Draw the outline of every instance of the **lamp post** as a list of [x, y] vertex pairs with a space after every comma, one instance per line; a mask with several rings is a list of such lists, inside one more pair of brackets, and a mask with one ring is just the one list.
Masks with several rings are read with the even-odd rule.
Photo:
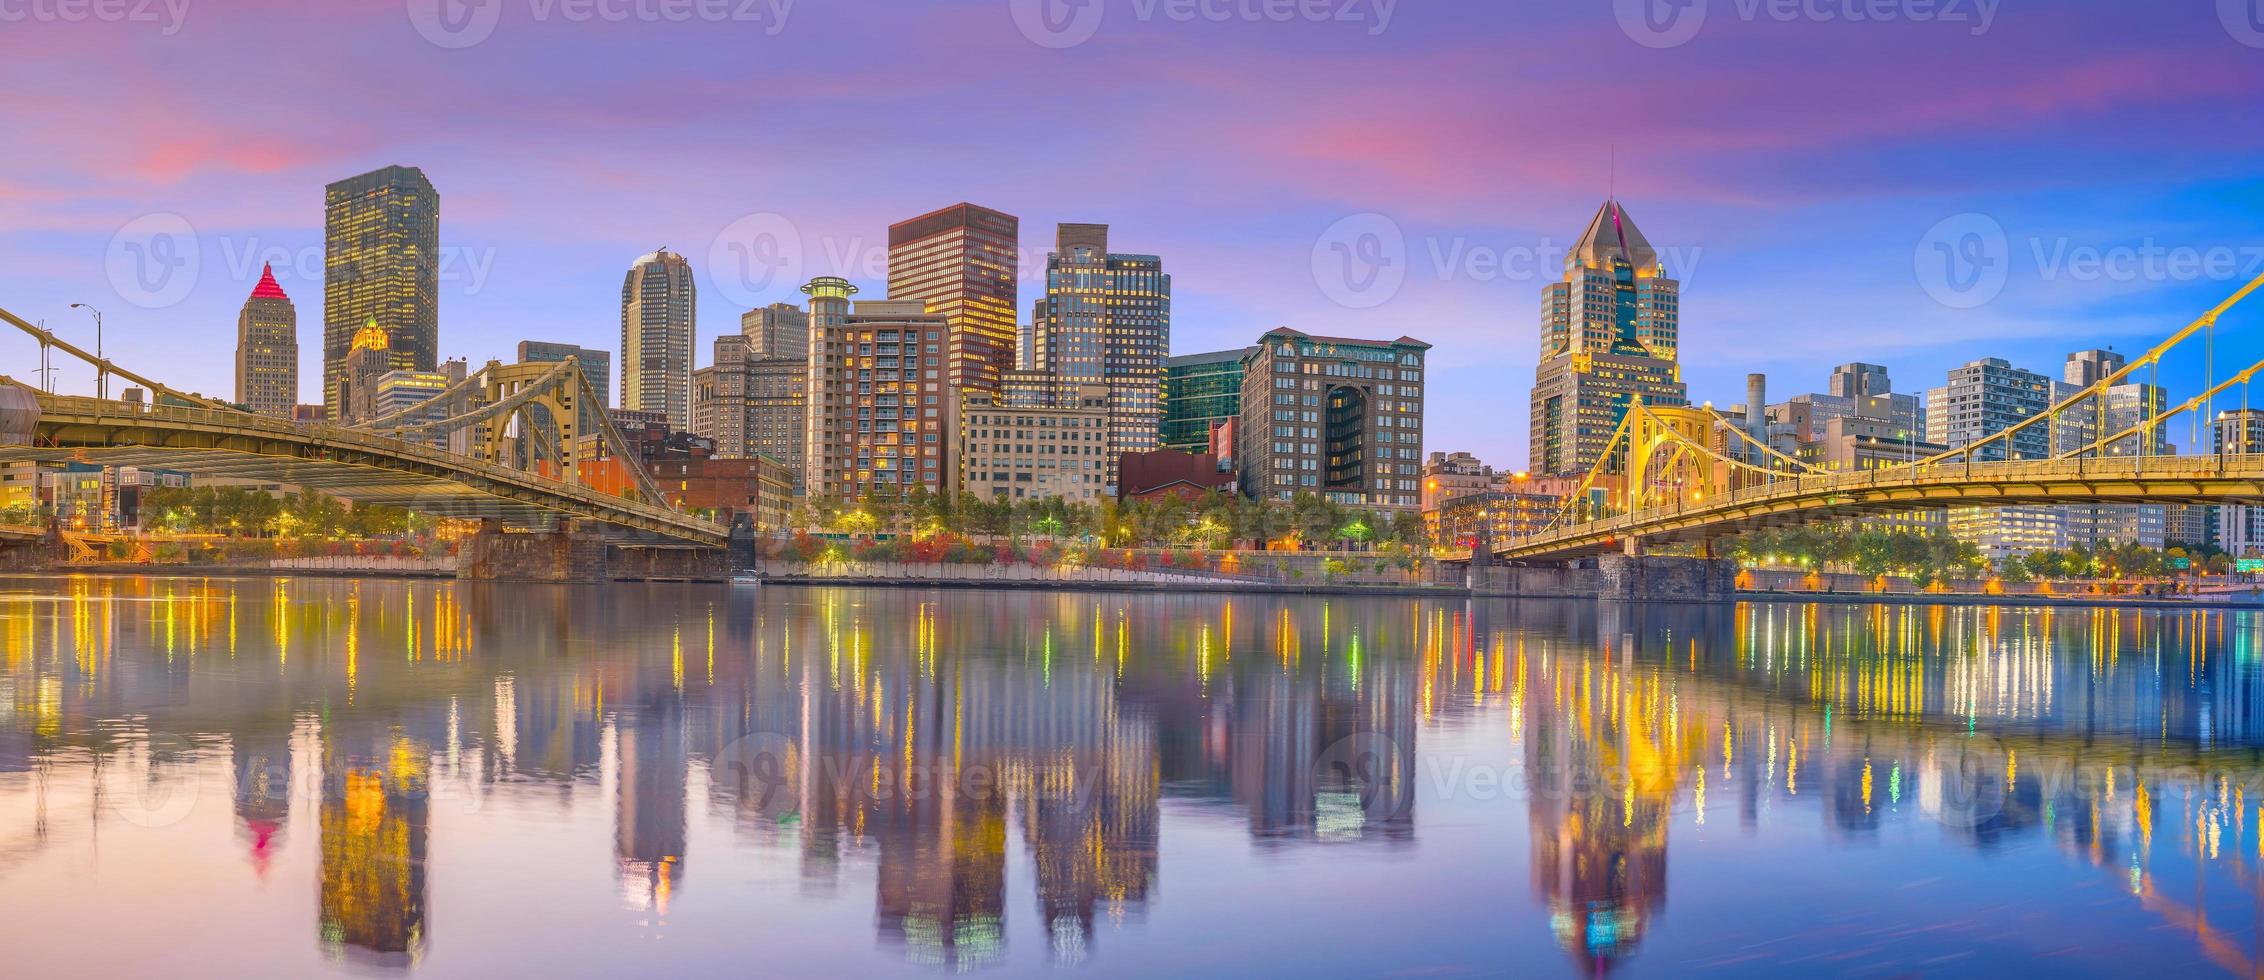
[[97, 331], [97, 360], [103, 363], [97, 364], [98, 374], [98, 398], [107, 399], [107, 359], [103, 352], [102, 331], [103, 314], [100, 310], [83, 303], [71, 303], [71, 308], [84, 309], [93, 314]]

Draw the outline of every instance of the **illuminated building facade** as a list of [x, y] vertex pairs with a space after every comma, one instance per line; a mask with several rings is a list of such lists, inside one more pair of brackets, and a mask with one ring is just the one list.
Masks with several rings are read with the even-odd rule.
[[276, 418], [289, 418], [297, 402], [299, 366], [295, 307], [272, 273], [271, 266], [263, 266], [262, 276], [239, 312], [236, 355], [236, 401], [254, 413]]
[[[2236, 557], [2255, 557], [2264, 554], [2264, 507], [2241, 504], [2228, 504], [2218, 508], [2216, 524], [2216, 545]], [[2213, 449], [2216, 455], [2251, 455], [2264, 453], [2264, 410], [2242, 408], [2220, 411], [2212, 422]]]
[[1033, 368], [1057, 375], [1067, 385], [1102, 384], [1108, 390], [1109, 414], [1106, 484], [1116, 486], [1116, 459], [1125, 453], [1156, 449], [1160, 440], [1162, 365], [1170, 344], [1171, 278], [1155, 255], [1111, 253], [1106, 224], [1063, 224], [1058, 226], [1056, 250], [1047, 257], [1045, 296], [1033, 317]]
[[1387, 341], [1314, 336], [1284, 327], [1269, 331], [1245, 361], [1237, 459], [1243, 493], [1262, 499], [1290, 499], [1297, 491], [1313, 492], [1345, 506], [1416, 510], [1420, 504], [1425, 358], [1430, 345], [1409, 336]]
[[804, 469], [804, 489], [811, 495], [853, 498], [872, 493], [893, 498], [923, 487], [934, 493], [950, 492], [957, 474], [953, 433], [957, 401], [945, 378], [950, 319], [919, 301], [851, 301], [857, 287], [838, 277], [820, 277], [802, 287], [810, 299], [811, 342]]
[[325, 195], [324, 323], [324, 395], [329, 417], [342, 419], [345, 406], [337, 400], [340, 379], [357, 334], [373, 320], [388, 337], [391, 369], [431, 371], [438, 362], [438, 196], [424, 174], [415, 167], [390, 166], [327, 185]]
[[1106, 490], [1104, 461], [1107, 457], [1110, 393], [1106, 385], [1086, 384], [1066, 388], [1057, 404], [1046, 406], [1007, 405], [988, 392], [970, 391], [961, 396], [959, 423], [960, 490], [984, 499], [1034, 500], [1058, 497], [1070, 502], [1099, 501]]
[[[1162, 418], [1159, 444], [1161, 448], [1199, 454], [1214, 451], [1211, 432], [1217, 425], [1240, 418], [1243, 366], [1254, 347], [1229, 350], [1169, 357], [1164, 362], [1162, 372]], [[1231, 447], [1225, 447], [1231, 457]]]
[[663, 413], [671, 427], [682, 431], [690, 425], [690, 400], [693, 344], [696, 331], [696, 287], [688, 260], [663, 248], [639, 257], [624, 278], [621, 307], [621, 408]]
[[385, 331], [372, 316], [353, 339], [334, 382], [335, 389], [328, 393], [334, 420], [350, 424], [369, 417], [370, 400], [378, 377], [396, 369], [397, 356]]
[[951, 387], [998, 391], [1002, 373], [1015, 367], [1018, 311], [1018, 218], [991, 209], [961, 203], [890, 226], [887, 291], [891, 300], [924, 302], [927, 312], [943, 316], [948, 328], [947, 379]]
[[1540, 359], [1531, 398], [1529, 471], [1535, 475], [1583, 475], [1597, 466], [1630, 404], [1687, 406], [1687, 391], [1679, 372], [1679, 282], [1665, 276], [1656, 252], [1615, 200], [1606, 200], [1567, 257], [1564, 277], [1544, 288]]

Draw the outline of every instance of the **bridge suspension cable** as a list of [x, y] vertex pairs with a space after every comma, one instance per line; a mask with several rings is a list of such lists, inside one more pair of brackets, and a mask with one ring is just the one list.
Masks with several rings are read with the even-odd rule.
[[198, 407], [249, 414], [233, 405], [198, 395], [180, 391], [118, 365], [106, 357], [99, 357], [62, 339], [51, 331], [28, 322], [1, 308], [0, 319], [39, 340], [43, 345], [59, 349], [101, 370], [148, 388], [154, 396], [161, 395], [178, 399]]

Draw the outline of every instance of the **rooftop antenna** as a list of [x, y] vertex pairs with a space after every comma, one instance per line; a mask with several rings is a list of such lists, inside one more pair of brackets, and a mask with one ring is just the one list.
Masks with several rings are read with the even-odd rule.
[[1609, 145], [1609, 156], [1607, 186], [1607, 200], [1616, 201], [1616, 141]]

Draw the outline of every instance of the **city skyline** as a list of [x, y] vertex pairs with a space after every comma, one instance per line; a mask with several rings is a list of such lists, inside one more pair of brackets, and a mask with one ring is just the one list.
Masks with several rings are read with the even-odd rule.
[[[2085, 271], [2084, 258], [2122, 248], [2229, 257], [2238, 273], [2257, 234], [2249, 134], [2220, 122], [2256, 88], [2255, 57], [2204, 8], [2164, 17], [2097, 4], [2003, 11], [1979, 37], [1957, 24], [1824, 25], [1745, 21], [1720, 11], [1689, 44], [1655, 51], [1627, 37], [1607, 10], [1400, 10], [1387, 28], [1111, 20], [1077, 55], [1171, 58], [1191, 75], [1103, 90], [1111, 106], [1138, 93], [1153, 106], [1104, 131], [1007, 157], [916, 118], [986, 122], [1031, 110], [1069, 67], [1017, 31], [1003, 4], [947, 4], [858, 38], [897, 67], [826, 87], [792, 108], [747, 100], [765, 78], [805, 77], [860, 5], [798, 8], [758, 67], [725, 56], [750, 39], [669, 25], [535, 24], [513, 10], [470, 58], [427, 42], [398, 10], [244, 14], [203, 8], [174, 36], [147, 31], [148, 62], [112, 80], [91, 76], [71, 52], [135, 25], [86, 25], [9, 70], [64, 81], [59, 99], [118, 99], [121, 87], [235, 55], [211, 35], [245, 27], [304, 44], [270, 46], [279, 62], [255, 67], [241, 109], [218, 121], [162, 85], [133, 88], [138, 126], [92, 134], [65, 103], [9, 115], [48, 155], [19, 168], [0, 193], [14, 309], [66, 332], [88, 330], [69, 302], [105, 307], [114, 350], [223, 329], [271, 259], [284, 290], [304, 298], [321, 272], [317, 185], [391, 163], [419, 166], [450, 199], [442, 230], [442, 356], [482, 361], [531, 338], [613, 349], [619, 269], [655, 241], [680, 246], [699, 272], [703, 343], [745, 310], [785, 299], [809, 276], [838, 273], [880, 295], [887, 223], [956, 200], [980, 201], [1029, 223], [1100, 220], [1175, 270], [1174, 355], [1236, 347], [1275, 325], [1336, 336], [1423, 336], [1447, 352], [1434, 372], [1431, 444], [1504, 461], [1525, 457], [1523, 428], [1494, 426], [1501, 377], [1531, 377], [1533, 296], [1576, 223], [1607, 194], [1626, 200], [1684, 269], [1683, 358], [1694, 399], [1732, 400], [1746, 371], [1806, 377], [1855, 358], [1923, 379], [1984, 355], [2048, 369], [2077, 335], [2089, 346], [2132, 348], [2230, 291], [2224, 273]], [[365, 38], [355, 56], [418, 66], [414, 86], [496, 86], [531, 106], [518, 121], [413, 99], [414, 114], [320, 79], [302, 90], [258, 81], [307, 59], [340, 56], [345, 33]], [[1313, 281], [1316, 248], [1340, 220], [1382, 214], [1406, 240], [1409, 275], [1385, 303], [1343, 306]], [[1913, 257], [1939, 223], [1971, 213], [2003, 229], [2010, 277], [1991, 301], [1960, 311], [1929, 296]], [[114, 289], [104, 256], [121, 228], [173, 214], [194, 232], [202, 267], [179, 297], [145, 310]], [[742, 219], [790, 229], [801, 244], [795, 274], [714, 289], [714, 244]], [[1822, 93], [1780, 93], [1735, 65], [1754, 56], [1868, 80], [1866, 112], [1820, 112]], [[915, 165], [848, 169], [818, 137], [844, 112], [877, 129], [904, 119]], [[645, 83], [692, 84], [706, 109], [767, 123], [758, 138], [690, 127], [684, 115], [630, 111], [620, 94]], [[1607, 101], [1636, 114], [1646, 140], [1589, 137], [1545, 156], [1521, 148]], [[1199, 66], [1228, 61], [1304, 77], [1315, 52], [1358, 58], [1361, 78], [1257, 89]], [[971, 77], [935, 92], [897, 83], [931, 61], [938, 38], [979, 51]], [[227, 351], [215, 343], [186, 351], [169, 377], [208, 393], [231, 390]], [[764, 159], [760, 188], [724, 179], [750, 138], [820, 147], [797, 160]], [[554, 78], [553, 44], [625, 55], [587, 59], [547, 97], [492, 66]], [[326, 98], [366, 111], [346, 139], [311, 109]], [[1170, 140], [1173, 166], [1133, 141], [1162, 127], [1216, 139]], [[1513, 32], [1529, 52], [1514, 71], [1481, 55]], [[1598, 59], [1618, 65], [1606, 92], [1571, 88]], [[668, 166], [682, 177], [623, 196], [613, 185]], [[682, 135], [684, 151], [653, 155], [634, 134]], [[1459, 66], [1476, 83], [1440, 92], [1438, 64]], [[1659, 109], [1631, 94], [1670, 85], [1683, 97]], [[628, 54], [664, 44], [673, 54], [667, 69]], [[1462, 89], [1488, 91], [1489, 113], [1471, 113]], [[1481, 254], [1517, 270], [1472, 275]], [[2112, 37], [2116, 53], [2085, 53], [2084, 40]]]

